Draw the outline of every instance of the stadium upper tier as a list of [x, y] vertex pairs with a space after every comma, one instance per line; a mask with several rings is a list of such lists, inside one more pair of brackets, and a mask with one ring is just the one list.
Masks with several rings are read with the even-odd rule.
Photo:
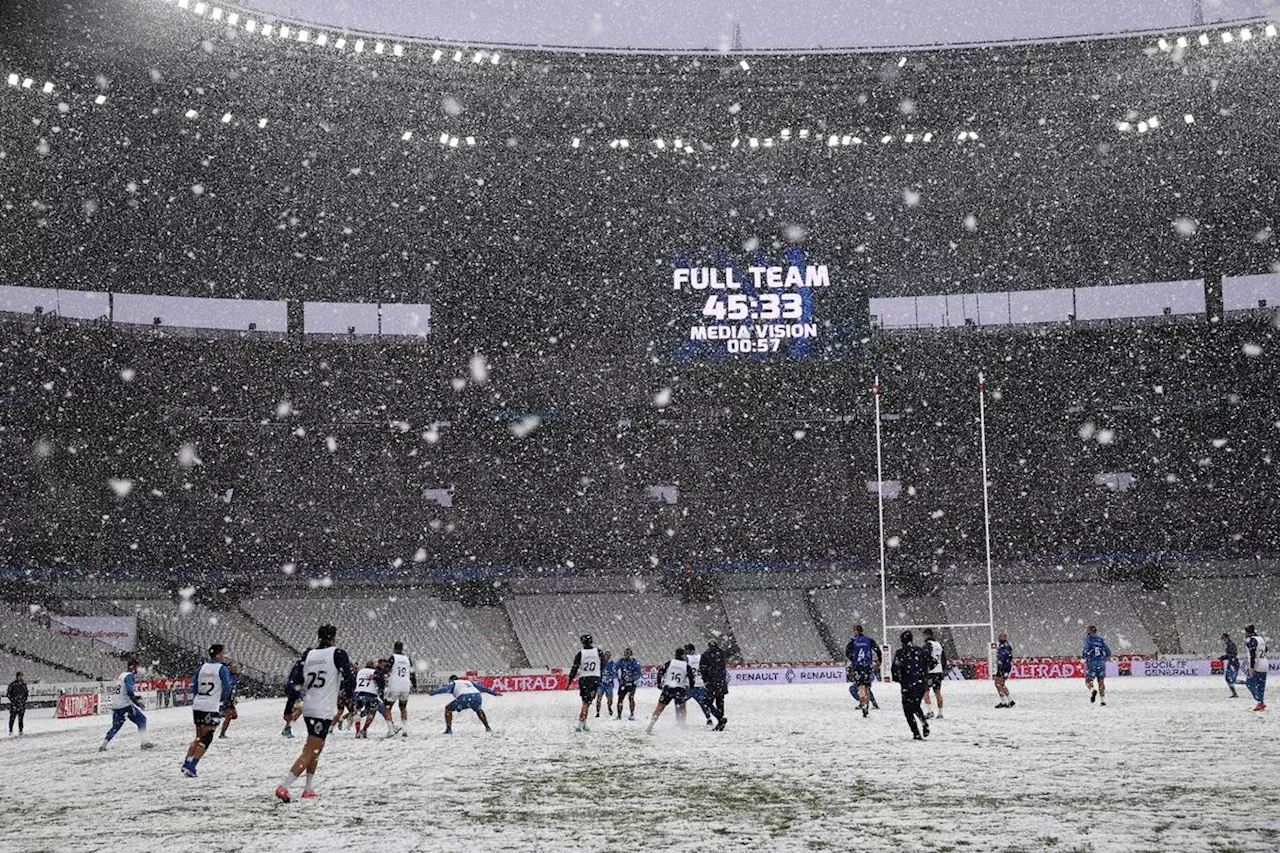
[[592, 325], [616, 337], [627, 333], [618, 319], [650, 313], [673, 255], [708, 259], [758, 239], [763, 253], [793, 245], [839, 270], [863, 297], [937, 292], [941, 283], [967, 290], [1182, 280], [1265, 271], [1276, 258], [1273, 213], [1279, 208], [1271, 129], [1277, 124], [1280, 41], [1256, 26], [1256, 37], [1187, 47], [1160, 51], [1150, 37], [913, 52], [766, 56], [589, 54], [467, 50], [367, 39], [364, 51], [315, 43], [315, 33], [297, 24], [268, 38], [198, 2], [188, 12], [158, 0], [10, 0], [0, 12], [0, 226], [6, 235], [0, 279], [9, 283], [226, 296], [433, 303], [447, 332], [498, 340], [548, 337]]

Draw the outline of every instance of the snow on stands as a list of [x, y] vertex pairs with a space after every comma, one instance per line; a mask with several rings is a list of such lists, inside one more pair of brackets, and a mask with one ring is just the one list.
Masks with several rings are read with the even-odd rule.
[[[1107, 708], [1089, 704], [1081, 680], [1011, 682], [1017, 708], [997, 711], [989, 682], [948, 682], [946, 716], [924, 743], [910, 740], [894, 685], [876, 685], [882, 710], [863, 721], [842, 685], [737, 688], [728, 695], [729, 729], [717, 735], [697, 723], [679, 730], [669, 709], [650, 738], [642, 721], [594, 720], [590, 734], [572, 733], [578, 693], [512, 694], [484, 701], [498, 736], [486, 738], [472, 714], [462, 714], [450, 739], [440, 734], [443, 697], [414, 696], [409, 740], [355, 740], [349, 731], [334, 733], [320, 763], [319, 801], [277, 805], [270, 794], [301, 743], [280, 738], [279, 701], [245, 702], [227, 740], [215, 741], [195, 780], [184, 779], [178, 770], [191, 730], [189, 710], [173, 709], [151, 714], [155, 751], [142, 752], [130, 725], [103, 755], [95, 751], [109, 720], [29, 720], [27, 738], [0, 740], [3, 810], [0, 851], [232, 851], [601, 850], [1140, 851], [1268, 851], [1280, 850], [1280, 810], [1276, 798], [1280, 752], [1280, 713], [1251, 713], [1248, 699], [1229, 700], [1221, 678], [1113, 679]], [[638, 703], [642, 718], [652, 710], [656, 691], [645, 689]]]

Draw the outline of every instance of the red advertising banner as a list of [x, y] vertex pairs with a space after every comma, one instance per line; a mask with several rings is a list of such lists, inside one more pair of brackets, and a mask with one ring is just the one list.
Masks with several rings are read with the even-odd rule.
[[99, 694], [95, 693], [87, 694], [65, 694], [58, 697], [56, 717], [60, 719], [77, 717], [92, 716], [98, 711]]
[[566, 673], [548, 673], [547, 674], [531, 675], [475, 676], [472, 680], [495, 690], [503, 692], [520, 692], [564, 690], [568, 686]]

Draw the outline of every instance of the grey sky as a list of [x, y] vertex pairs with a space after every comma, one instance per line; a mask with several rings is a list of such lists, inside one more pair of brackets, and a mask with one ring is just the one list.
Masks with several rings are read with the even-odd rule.
[[[1190, 25], [1196, 0], [244, 0], [251, 6], [266, 12], [332, 26], [460, 41], [621, 48], [716, 49], [728, 46], [735, 20], [742, 25], [744, 46], [751, 49], [894, 46], [1046, 38]], [[1205, 22], [1269, 15], [1280, 17], [1280, 0], [1201, 0]]]

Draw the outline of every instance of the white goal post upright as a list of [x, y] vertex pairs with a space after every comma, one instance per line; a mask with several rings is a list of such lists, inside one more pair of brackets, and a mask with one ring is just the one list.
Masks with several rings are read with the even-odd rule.
[[936, 623], [930, 626], [911, 624], [892, 625], [887, 622], [887, 575], [886, 542], [884, 522], [884, 484], [881, 424], [881, 393], [880, 376], [877, 368], [874, 384], [877, 485], [881, 595], [882, 655], [882, 676], [886, 681], [890, 679], [892, 647], [889, 634], [890, 630], [930, 628], [987, 628], [989, 636], [988, 653], [988, 673], [994, 673], [996, 650], [994, 623], [993, 579], [991, 546], [988, 463], [986, 439], [985, 404], [985, 377], [982, 370], [978, 369], [979, 431], [981, 458], [985, 556], [988, 615], [988, 622]]

